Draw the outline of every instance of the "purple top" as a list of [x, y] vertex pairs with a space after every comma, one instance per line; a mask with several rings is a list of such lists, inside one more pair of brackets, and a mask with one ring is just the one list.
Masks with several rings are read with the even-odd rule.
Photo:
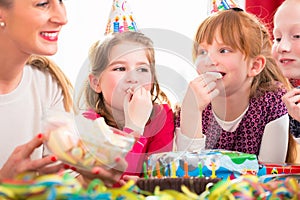
[[[230, 132], [223, 130], [221, 126], [217, 122], [213, 114], [211, 105], [210, 103], [203, 112], [202, 117], [202, 123], [203, 125], [202, 130], [206, 137], [206, 149], [222, 149], [254, 154], [258, 155], [265, 127], [269, 123], [277, 119], [286, 114], [287, 114], [287, 110], [281, 98], [286, 92], [286, 90], [279, 88], [276, 92], [272, 91], [268, 91], [259, 97], [255, 97], [251, 98], [249, 103], [249, 107], [242, 119], [237, 128], [234, 132]], [[180, 125], [180, 115], [176, 120], [176, 126]]]

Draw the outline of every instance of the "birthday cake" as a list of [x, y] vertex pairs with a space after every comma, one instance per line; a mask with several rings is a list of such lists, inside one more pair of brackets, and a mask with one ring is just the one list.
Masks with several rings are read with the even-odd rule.
[[209, 187], [221, 180], [221, 179], [216, 178], [212, 178], [202, 177], [203, 178], [196, 177], [182, 178], [184, 177], [172, 178], [173, 177], [155, 178], [153, 177], [148, 179], [144, 178], [141, 178], [137, 180], [136, 184], [141, 190], [148, 191], [152, 193], [154, 193], [156, 187], [159, 187], [160, 190], [174, 190], [179, 192], [183, 192], [182, 189], [182, 185], [186, 186], [191, 192], [198, 194], [200, 194], [206, 190], [206, 187]]
[[148, 162], [144, 164], [144, 178], [139, 179], [137, 182], [138, 187], [149, 192], [153, 192], [158, 185], [160, 190], [170, 189], [182, 192], [182, 185], [184, 185], [191, 191], [200, 195], [205, 190], [207, 186], [211, 186], [220, 181], [221, 180], [233, 179], [245, 174], [252, 174], [256, 175], [259, 169], [259, 166], [256, 155], [224, 150], [204, 150], [199, 152], [168, 152], [151, 155], [148, 159]]
[[205, 177], [225, 179], [233, 179], [242, 175], [246, 174], [250, 174], [257, 175], [259, 168], [259, 164], [256, 155], [252, 154], [243, 153], [234, 151], [220, 150], [205, 150], [198, 152], [169, 152], [154, 154], [149, 157], [147, 165], [147, 170], [149, 177], [157, 177], [161, 176], [170, 177]]

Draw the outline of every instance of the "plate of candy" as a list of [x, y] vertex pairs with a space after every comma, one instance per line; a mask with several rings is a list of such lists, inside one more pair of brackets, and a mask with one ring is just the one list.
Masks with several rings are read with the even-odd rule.
[[105, 122], [103, 117], [100, 117], [93, 120], [87, 118], [81, 113], [74, 115], [69, 113], [65, 113], [57, 111], [48, 111], [43, 120], [43, 124], [45, 137], [44, 144], [50, 152], [57, 156], [59, 160], [81, 170], [90, 170], [95, 167], [98, 166], [109, 168], [114, 167], [116, 158], [124, 158], [131, 149], [135, 139], [132, 135], [126, 133], [118, 129], [108, 126]]

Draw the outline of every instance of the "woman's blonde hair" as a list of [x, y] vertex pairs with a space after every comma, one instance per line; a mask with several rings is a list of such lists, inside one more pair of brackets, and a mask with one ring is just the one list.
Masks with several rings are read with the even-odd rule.
[[64, 101], [64, 107], [67, 112], [69, 112], [73, 110], [73, 99], [72, 97], [73, 87], [70, 81], [69, 80], [58, 66], [58, 65], [48, 58], [43, 56], [32, 55], [27, 61], [26, 65], [30, 65], [37, 68], [42, 71], [46, 71], [50, 73], [57, 81], [61, 88], [63, 93], [64, 98], [63, 103]]

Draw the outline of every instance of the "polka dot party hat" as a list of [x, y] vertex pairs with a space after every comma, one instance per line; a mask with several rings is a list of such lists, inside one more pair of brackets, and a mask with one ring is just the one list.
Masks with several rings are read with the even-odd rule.
[[113, 0], [113, 4], [111, 10], [107, 24], [105, 34], [106, 35], [113, 33], [120, 32], [118, 33], [129, 31], [138, 31], [138, 29], [128, 2], [127, 0]]

